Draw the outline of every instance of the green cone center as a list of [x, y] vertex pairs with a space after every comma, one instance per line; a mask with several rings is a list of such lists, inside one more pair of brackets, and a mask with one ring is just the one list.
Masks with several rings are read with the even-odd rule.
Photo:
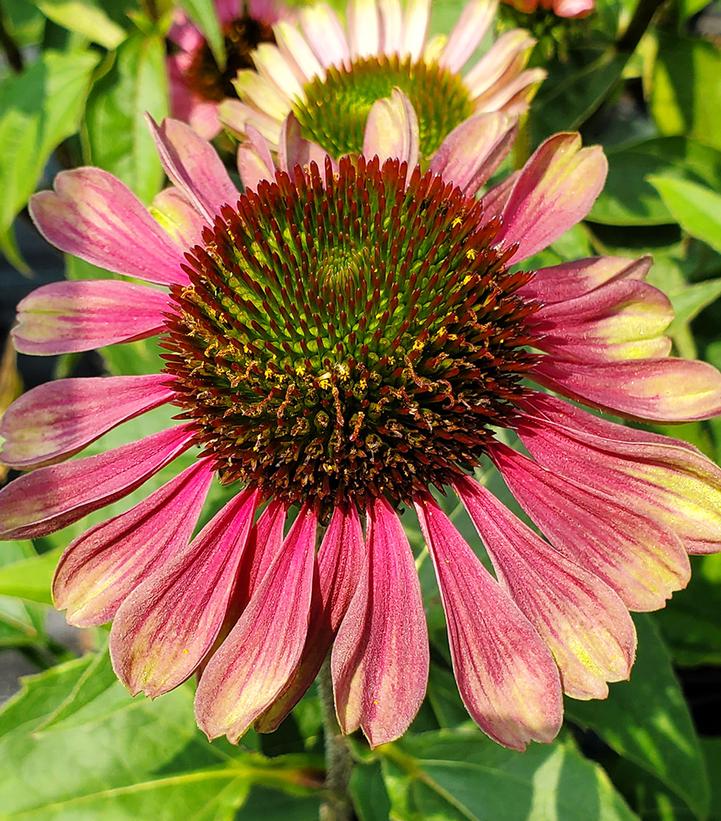
[[317, 143], [335, 157], [362, 151], [365, 126], [372, 105], [378, 100], [389, 96], [394, 88], [399, 88], [411, 101], [418, 117], [421, 159], [428, 160], [451, 131], [474, 112], [467, 88], [460, 77], [435, 63], [414, 62], [410, 57], [402, 58], [396, 55], [355, 59], [349, 67], [332, 67], [327, 70], [325, 79], [315, 78], [304, 86], [304, 100], [295, 102], [293, 107], [305, 137]]

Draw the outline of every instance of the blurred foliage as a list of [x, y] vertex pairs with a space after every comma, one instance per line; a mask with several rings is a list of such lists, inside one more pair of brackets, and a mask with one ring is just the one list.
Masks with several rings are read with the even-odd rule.
[[[406, 738], [371, 752], [361, 739], [351, 741], [356, 763], [351, 782], [352, 803], [359, 821], [535, 820], [690, 819], [721, 821], [721, 728], [708, 715], [721, 713], [721, 556], [697, 557], [691, 584], [658, 613], [636, 617], [640, 648], [631, 681], [612, 685], [606, 702], [566, 702], [567, 727], [553, 745], [532, 745], [524, 755], [504, 750], [485, 738], [468, 719], [452, 678], [441, 603], [413, 516], [406, 516], [424, 590], [433, 659], [426, 702]], [[299, 821], [317, 818], [322, 792], [322, 732], [316, 695], [309, 692], [275, 736], [246, 735], [240, 747], [208, 742], [193, 724], [191, 682], [159, 700], [131, 699], [116, 680], [104, 648], [105, 630], [88, 631], [82, 658], [49, 635], [50, 583], [61, 550], [88, 527], [134, 505], [178, 469], [176, 462], [126, 498], [49, 537], [4, 545], [0, 553], [0, 649], [21, 651], [38, 669], [0, 712], [0, 746], [5, 767], [0, 778], [1, 818], [46, 821], [165, 819]], [[579, 128], [587, 142], [601, 142], [609, 155], [609, 181], [587, 220], [535, 260], [538, 265], [601, 253], [655, 256], [650, 281], [669, 295], [677, 314], [670, 331], [676, 353], [721, 364], [721, 8], [699, 0], [660, 3], [629, 0], [598, 0], [597, 12], [582, 20], [562, 20], [542, 11], [527, 16], [503, 6], [498, 27], [528, 26], [539, 41], [531, 62], [548, 70], [513, 159], [517, 166], [548, 133]], [[165, 183], [144, 119], [146, 112], [159, 120], [170, 111], [165, 61], [174, 7], [171, 0], [0, 0], [3, 56], [0, 67], [0, 249], [15, 267], [28, 272], [15, 240], [15, 221], [25, 219], [28, 198], [60, 169], [93, 163], [117, 175], [147, 204]], [[152, 340], [102, 350], [108, 373], [139, 374], [155, 371], [160, 350]], [[162, 429], [172, 411], [162, 408], [113, 430], [86, 451], [92, 454]], [[203, 31], [220, 66], [225, 59], [223, 39], [212, 0], [186, 0], [179, 4]], [[656, 428], [692, 443], [721, 461], [721, 421]], [[446, 34], [457, 19], [463, 0], [433, 2], [432, 32]], [[681, 688], [693, 671], [716, 685], [696, 704]], [[73, 279], [110, 275], [76, 259], [66, 258], [66, 275]], [[2, 369], [0, 411], [17, 388], [16, 373], [6, 358]], [[481, 556], [483, 551], [463, 510], [457, 504], [448, 513]], [[488, 484], [518, 514], [518, 508], [496, 475]], [[228, 491], [215, 488], [204, 518], [224, 501]], [[77, 359], [62, 359], [58, 372], [71, 373]]]

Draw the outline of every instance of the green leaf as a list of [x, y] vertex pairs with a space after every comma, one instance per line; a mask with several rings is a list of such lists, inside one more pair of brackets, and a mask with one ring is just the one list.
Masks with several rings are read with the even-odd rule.
[[[43, 608], [27, 604], [17, 598], [13, 592], [8, 593], [3, 587], [0, 580], [0, 647], [10, 647], [35, 643], [42, 637], [43, 631], [44, 613]], [[32, 543], [28, 542], [10, 542], [3, 545], [0, 555], [0, 579], [7, 568], [34, 554]]]
[[719, 627], [718, 615], [721, 610], [721, 554], [692, 558], [693, 572], [691, 580], [687, 588], [674, 594], [673, 598], [664, 610], [658, 612], [654, 618], [671, 650], [675, 663], [682, 666], [721, 665], [721, 631]]
[[654, 176], [649, 178], [650, 183], [657, 189], [664, 203], [674, 218], [688, 234], [705, 242], [717, 251], [721, 252], [721, 195], [704, 186], [689, 181], [661, 176]]
[[[721, 738], [703, 738], [701, 742], [708, 770], [711, 773], [717, 774], [721, 773]], [[714, 821], [721, 821], [721, 780], [717, 777], [712, 780], [712, 797], [710, 809], [710, 818]]]
[[303, 758], [289, 757], [269, 760], [257, 754], [233, 748], [224, 743], [209, 744], [195, 726], [192, 707], [193, 695], [190, 687], [181, 688], [154, 702], [141, 698], [132, 699], [117, 681], [111, 680], [108, 658], [90, 655], [25, 679], [22, 691], [0, 711], [0, 755], [14, 766], [4, 768], [0, 777], [0, 802], [4, 819], [36, 819], [40, 821], [83, 821], [149, 818], [165, 821], [187, 818], [230, 821], [245, 800], [252, 784], [271, 786], [298, 794], [307, 794], [318, 777]]
[[379, 747], [386, 787], [391, 801], [391, 817], [411, 821], [496, 821], [500, 819], [553, 819], [557, 821], [577, 821], [581, 807], [584, 821], [615, 821], [635, 818], [602, 769], [581, 756], [569, 740], [559, 740], [550, 745], [532, 745], [524, 754], [503, 749], [477, 732], [440, 731], [405, 737], [402, 741]]
[[213, 0], [180, 0], [180, 6], [184, 8], [190, 18], [205, 36], [218, 66], [222, 69], [225, 67], [226, 57], [225, 44]]
[[83, 108], [91, 75], [100, 55], [89, 53], [45, 51], [36, 62], [19, 75], [6, 78], [0, 85], [0, 191], [0, 235], [3, 247], [13, 249], [14, 242], [9, 233], [14, 218], [26, 204], [53, 150], [66, 138], [76, 132]]
[[121, 45], [116, 54], [113, 66], [94, 86], [88, 100], [84, 133], [87, 162], [101, 167], [113, 173], [129, 186], [144, 201], [148, 203], [163, 185], [164, 175], [145, 117], [146, 111], [158, 120], [168, 114], [168, 94], [164, 39], [157, 35], [147, 36], [139, 31]]
[[569, 718], [584, 727], [591, 728], [616, 752], [650, 772], [676, 793], [701, 816], [707, 812], [709, 801], [709, 784], [699, 743], [683, 694], [673, 672], [668, 652], [650, 616], [635, 616], [638, 635], [638, 651], [630, 681], [612, 684], [608, 700], [588, 702], [567, 700], [566, 712]]
[[609, 172], [604, 189], [594, 205], [589, 217], [592, 221], [612, 225], [657, 225], [671, 223], [675, 218], [659, 194], [648, 180], [649, 176], [660, 174], [706, 183], [721, 189], [721, 152], [690, 139], [679, 137], [664, 137], [645, 141], [618, 149], [608, 151]]
[[678, 327], [689, 324], [704, 309], [721, 297], [721, 278], [707, 280], [693, 284], [689, 284], [677, 291], [667, 294], [671, 300], [675, 314], [674, 320], [667, 333], [673, 337]]
[[356, 814], [361, 821], [388, 821], [390, 810], [390, 802], [385, 787], [381, 767], [378, 762], [374, 762], [369, 765], [362, 765], [354, 767], [350, 783], [350, 792]]
[[721, 148], [721, 130], [718, 126], [719, 112], [721, 108], [721, 84], [717, 81], [721, 73], [721, 50], [710, 42], [698, 39], [685, 39], [666, 34], [659, 36], [658, 50], [653, 73], [650, 106], [656, 124], [661, 134], [684, 134], [695, 138], [710, 145]]
[[48, 18], [59, 25], [84, 36], [108, 49], [114, 49], [125, 39], [126, 33], [123, 28], [113, 21], [101, 4], [92, 0], [38, 0], [37, 5]]
[[0, 567], [0, 595], [13, 597], [43, 604], [52, 604], [50, 590], [52, 579], [61, 551], [58, 549], [53, 551], [39, 555], [30, 555]]

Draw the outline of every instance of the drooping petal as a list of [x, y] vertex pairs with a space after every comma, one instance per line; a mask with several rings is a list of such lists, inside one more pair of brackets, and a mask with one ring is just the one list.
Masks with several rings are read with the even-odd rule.
[[630, 610], [649, 611], [662, 607], [673, 592], [686, 586], [690, 576], [690, 567], [687, 555], [678, 536], [649, 517], [629, 508], [610, 496], [563, 477], [505, 446], [497, 445], [491, 450], [491, 456], [511, 491], [521, 506], [557, 549], [576, 563], [590, 570], [614, 590]]
[[324, 165], [326, 153], [319, 145], [303, 138], [300, 125], [295, 115], [291, 112], [284, 121], [281, 129], [279, 141], [278, 160], [281, 169], [289, 173], [298, 165], [305, 167], [309, 166], [311, 162], [315, 162], [321, 169]]
[[619, 257], [596, 257], [583, 259], [547, 268], [537, 270], [531, 279], [517, 291], [526, 298], [538, 300], [546, 304], [560, 303], [580, 297], [593, 291], [607, 283], [628, 280], [640, 280], [644, 279], [652, 264], [651, 256], [645, 256], [635, 260]]
[[278, 727], [315, 679], [351, 601], [363, 565], [363, 536], [360, 521], [354, 506], [338, 505], [335, 509], [323, 539], [317, 560], [318, 584], [312, 607], [308, 633], [300, 663], [283, 690], [270, 708], [256, 721], [255, 729], [261, 732], [272, 732]]
[[678, 535], [689, 553], [707, 553], [721, 551], [721, 469], [688, 443], [644, 431], [636, 430], [600, 419], [553, 397], [537, 394], [525, 402], [525, 414], [517, 429], [524, 444], [534, 458], [542, 465], [611, 496], [626, 507], [657, 522]]
[[379, 8], [376, 0], [349, 0], [347, 12], [347, 26], [350, 38], [351, 55], [353, 58], [377, 55], [380, 50], [381, 34]]
[[257, 489], [246, 488], [227, 504], [203, 529], [194, 540], [134, 590], [117, 612], [110, 637], [109, 647], [114, 671], [133, 695], [142, 692], [151, 697], [156, 697], [176, 687], [188, 678], [203, 660], [221, 628], [236, 580], [238, 567], [252, 523], [259, 496]]
[[221, 206], [225, 204], [235, 205], [240, 193], [233, 184], [221, 160], [211, 145], [201, 137], [188, 125], [178, 120], [167, 118], [159, 125], [148, 115], [148, 122], [163, 166], [169, 178], [185, 195], [202, 216], [211, 222], [219, 212]]
[[377, 100], [371, 108], [367, 120], [364, 137], [363, 154], [370, 159], [377, 155], [382, 162], [389, 158], [397, 158], [402, 162], [406, 162], [411, 169], [415, 167], [418, 161], [419, 143], [419, 129], [417, 117], [411, 102], [397, 87], [392, 92], [390, 97]]
[[67, 611], [66, 620], [77, 627], [100, 625], [110, 620], [127, 597], [137, 586], [187, 547], [205, 499], [213, 474], [211, 460], [199, 460], [130, 510], [96, 526], [79, 537], [66, 549], [56, 570], [53, 585], [53, 597], [56, 608]]
[[495, 41], [489, 50], [467, 74], [463, 79], [473, 98], [480, 97], [494, 87], [502, 78], [516, 76], [526, 65], [530, 52], [536, 41], [525, 29], [514, 29], [503, 34]]
[[318, 60], [324, 67], [344, 65], [350, 58], [350, 51], [343, 28], [334, 11], [323, 2], [312, 6], [303, 8], [299, 13], [300, 24], [306, 39]]
[[194, 434], [191, 428], [180, 425], [98, 455], [41, 468], [17, 478], [0, 491], [0, 539], [28, 539], [51, 533], [125, 496], [190, 447]]
[[226, 99], [219, 106], [219, 115], [225, 127], [240, 139], [244, 139], [247, 127], [251, 126], [256, 128], [261, 135], [266, 139], [271, 147], [277, 146], [279, 131], [279, 120], [260, 111], [236, 99]]
[[484, 94], [479, 96], [473, 101], [475, 109], [479, 112], [483, 111], [487, 112], [498, 110], [513, 116], [519, 116], [527, 110], [540, 85], [546, 76], [546, 70], [539, 68], [531, 68], [516, 75], [506, 76]]
[[331, 665], [334, 686], [336, 710], [341, 729], [345, 734], [361, 728], [372, 747], [394, 740], [405, 732], [419, 709], [426, 690], [429, 660], [428, 639], [419, 583], [411, 550], [397, 514], [383, 498], [375, 498], [368, 505], [367, 552], [357, 588], [342, 622], [333, 646]]
[[145, 338], [159, 333], [164, 323], [163, 313], [168, 310], [168, 297], [160, 291], [142, 286], [115, 280], [59, 281], [42, 286], [33, 291], [18, 304], [18, 323], [11, 331], [16, 349], [20, 352], [35, 355], [50, 355], [85, 351], [108, 345]]
[[426, 37], [430, 15], [431, 0], [408, 0], [405, 6], [405, 13], [403, 27], [403, 41], [400, 54], [409, 54], [413, 60], [417, 60], [422, 53]]
[[46, 383], [26, 392], [10, 406], [0, 421], [0, 434], [5, 440], [0, 451], [0, 461], [18, 469], [27, 469], [53, 463], [76, 453], [114, 427], [170, 400], [174, 396], [166, 375], [62, 379]]
[[581, 148], [581, 137], [576, 133], [561, 133], [551, 137], [542, 143], [525, 165], [514, 185], [503, 211], [504, 224], [497, 238], [509, 245], [518, 243], [518, 247], [511, 261], [518, 262], [545, 248], [586, 216], [603, 187], [607, 172], [607, 161], [601, 147]]
[[461, 188], [467, 196], [474, 196], [491, 176], [511, 147], [517, 131], [516, 122], [502, 113], [489, 113], [473, 116], [458, 126], [447, 136], [430, 161], [430, 170]]
[[[232, 82], [240, 99], [247, 99], [263, 114], [271, 118], [275, 123], [276, 135], [280, 124], [291, 109], [291, 101], [274, 83], [250, 69], [243, 69], [238, 71], [235, 78]], [[263, 134], [263, 130], [258, 124], [258, 128]]]
[[200, 680], [195, 701], [197, 722], [210, 739], [226, 734], [231, 742], [236, 742], [270, 705], [282, 690], [300, 659], [307, 633], [312, 590], [317, 517], [309, 507], [303, 506], [282, 547], [237, 623], [219, 649], [211, 658]]
[[462, 699], [470, 715], [482, 730], [497, 742], [511, 748], [523, 750], [530, 740], [550, 742], [559, 731], [562, 720], [562, 704], [559, 674], [550, 652], [528, 620], [483, 567], [475, 554], [432, 499], [416, 501], [416, 510], [436, 572], [446, 619], [454, 673]]
[[536, 381], [571, 398], [630, 418], [648, 421], [677, 422], [708, 419], [721, 413], [721, 373], [708, 363], [671, 357], [658, 359], [635, 360], [609, 364], [593, 362], [564, 361], [558, 358], [544, 357], [535, 368], [532, 377]]
[[98, 168], [87, 167], [57, 173], [54, 183], [54, 191], [44, 191], [34, 195], [29, 202], [29, 211], [38, 230], [48, 241], [59, 249], [110, 271], [161, 284], [185, 284], [188, 278], [180, 267], [184, 261], [181, 250], [174, 244], [131, 191], [114, 176]]
[[272, 43], [260, 43], [252, 53], [252, 59], [258, 73], [274, 86], [283, 95], [290, 98], [301, 98], [303, 94], [303, 88], [295, 73], [282, 54]]
[[599, 362], [604, 363], [663, 357], [670, 353], [671, 339], [662, 335], [674, 318], [673, 306], [661, 291], [646, 283], [631, 279], [608, 283], [584, 296], [542, 306], [530, 319], [539, 334], [538, 347], [565, 360], [574, 359], [586, 363]]
[[197, 244], [202, 244], [202, 230], [205, 224], [203, 219], [184, 194], [178, 189], [171, 186], [158, 193], [153, 200], [150, 212], [168, 234], [181, 248], [188, 249]]
[[578, 699], [603, 698], [608, 694], [607, 682], [628, 679], [635, 655], [636, 639], [634, 626], [629, 614], [618, 595], [600, 580], [556, 551], [506, 509], [492, 494], [472, 480], [465, 478], [456, 483], [456, 488], [484, 543], [501, 582], [550, 648], [560, 671], [564, 692]]
[[325, 70], [300, 32], [294, 25], [281, 21], [273, 27], [274, 36], [279, 49], [288, 62], [296, 67], [301, 79], [305, 82], [317, 76], [323, 79], [325, 75]]
[[455, 26], [450, 34], [445, 48], [439, 62], [451, 72], [459, 72], [479, 45], [485, 35], [495, 16], [498, 4], [496, 0], [470, 0], [465, 6]]
[[237, 153], [237, 168], [245, 190], [255, 190], [260, 182], [264, 180], [273, 180], [275, 173], [275, 166], [267, 142], [253, 126], [248, 126], [246, 130], [247, 141], [239, 145]]

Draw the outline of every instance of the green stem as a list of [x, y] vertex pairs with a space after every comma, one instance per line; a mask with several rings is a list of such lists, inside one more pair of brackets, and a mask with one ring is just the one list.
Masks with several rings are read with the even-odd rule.
[[336, 720], [329, 657], [324, 662], [317, 680], [321, 703], [325, 740], [326, 774], [325, 784], [327, 796], [320, 809], [320, 821], [351, 821], [353, 813], [348, 789], [353, 766], [350, 750]]
[[639, 0], [638, 4], [628, 25], [626, 30], [616, 43], [616, 47], [619, 52], [627, 54], [633, 53], [656, 13], [666, 0]]

